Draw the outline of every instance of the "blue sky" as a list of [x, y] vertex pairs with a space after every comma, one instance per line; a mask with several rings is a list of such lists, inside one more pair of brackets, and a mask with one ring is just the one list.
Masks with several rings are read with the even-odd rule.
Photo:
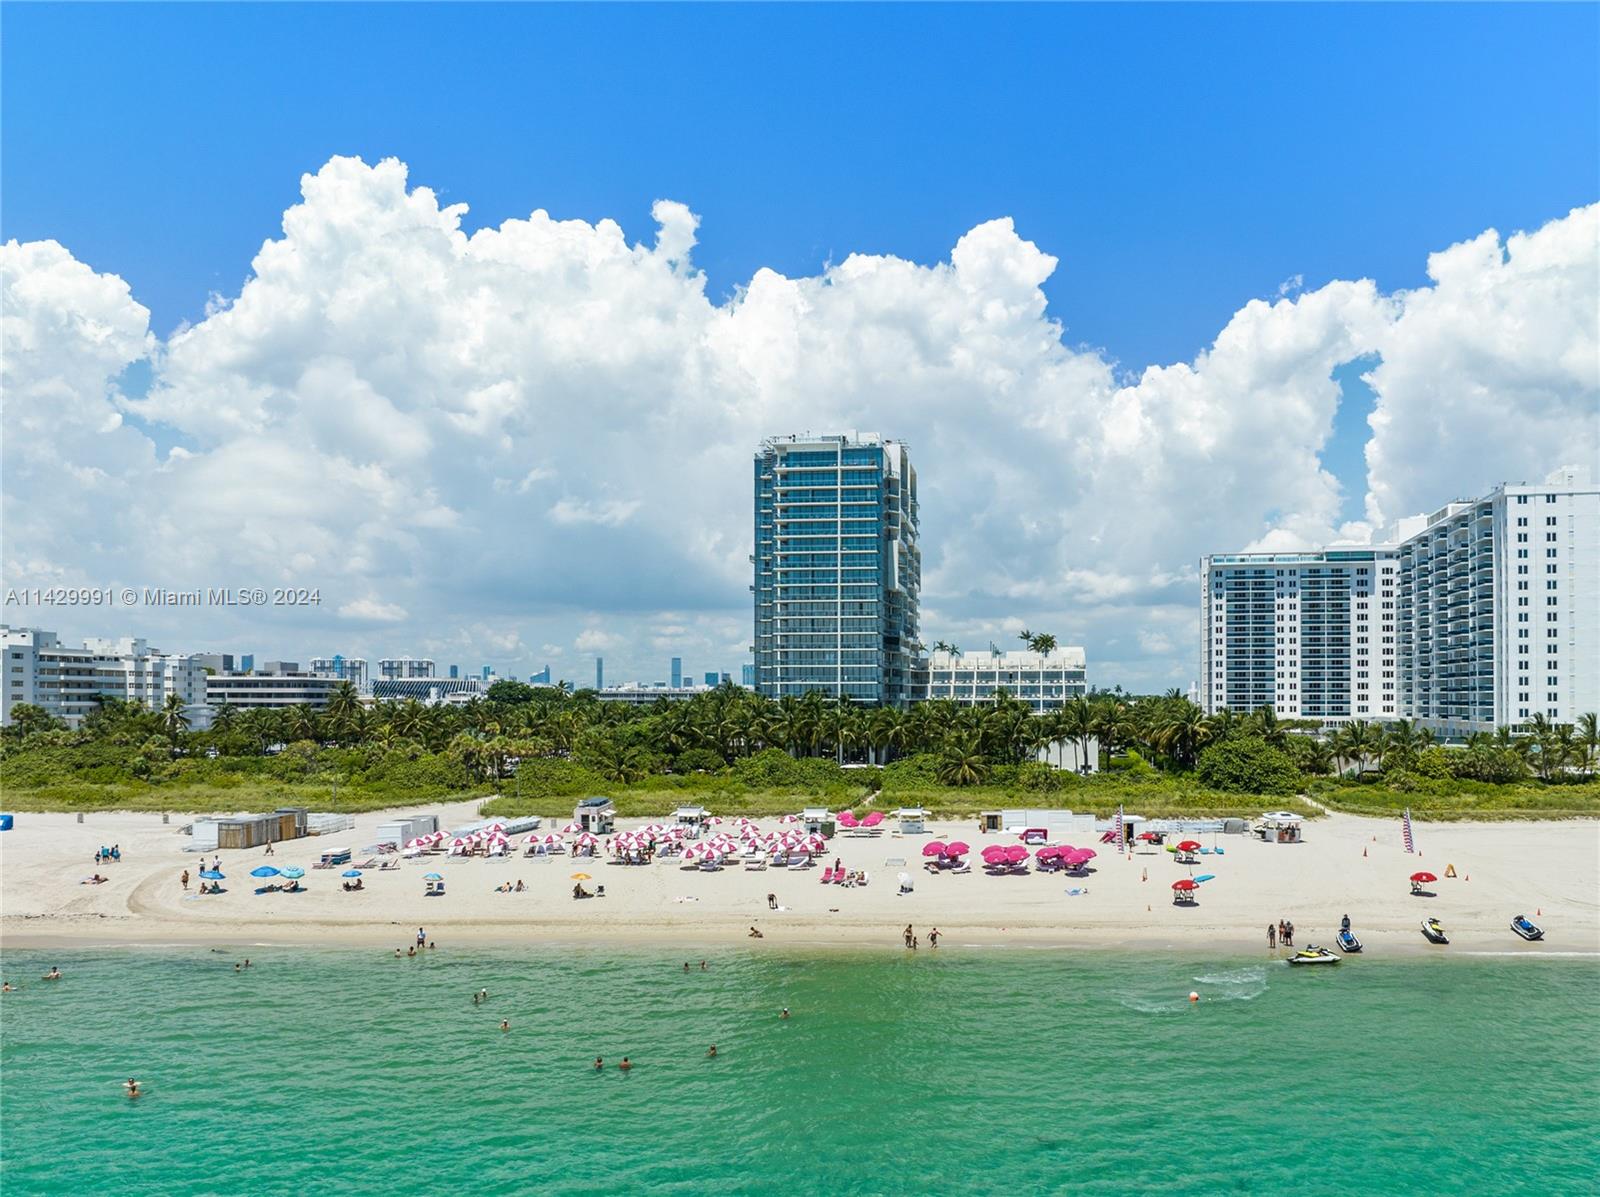
[[[559, 219], [617, 219], [632, 241], [653, 238], [652, 201], [678, 199], [703, 218], [693, 260], [720, 299], [765, 265], [792, 277], [812, 276], [853, 252], [939, 262], [966, 231], [994, 217], [1013, 216], [1018, 234], [1061, 261], [1043, 288], [1068, 346], [1100, 349], [1125, 373], [1193, 358], [1249, 299], [1275, 297], [1291, 279], [1308, 292], [1336, 279], [1374, 278], [1383, 292], [1423, 285], [1427, 254], [1490, 229], [1530, 229], [1596, 199], [1600, 140], [1596, 56], [1600, 11], [1595, 5], [673, 6], [669, 5], [7, 5], [4, 10], [1, 238], [60, 240], [80, 262], [127, 279], [158, 337], [204, 317], [208, 295], [237, 296], [252, 258], [299, 197], [300, 179], [337, 155], [399, 159], [445, 203], [470, 202], [469, 231], [543, 208]], [[1344, 366], [1345, 397], [1321, 460], [1345, 485], [1345, 517], [1360, 515], [1370, 391]]]

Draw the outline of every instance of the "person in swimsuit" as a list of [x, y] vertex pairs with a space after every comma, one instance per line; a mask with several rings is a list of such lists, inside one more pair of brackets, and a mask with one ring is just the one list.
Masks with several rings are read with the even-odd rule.
[[599, 1057], [596, 1057], [593, 1067], [597, 1071], [603, 1070], [603, 1058]]
[[620, 1071], [627, 1071], [631, 1069], [632, 1065], [628, 1057], [624, 1056], [618, 1066]]
[[707, 1055], [709, 1059], [717, 1057], [717, 1048], [715, 1044], [710, 1045]]

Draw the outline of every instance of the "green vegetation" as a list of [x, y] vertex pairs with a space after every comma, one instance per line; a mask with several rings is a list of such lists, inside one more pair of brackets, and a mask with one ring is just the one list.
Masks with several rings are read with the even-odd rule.
[[[0, 776], [8, 809], [248, 810], [287, 805], [353, 811], [459, 798], [492, 797], [490, 813], [566, 814], [578, 796], [606, 793], [624, 815], [655, 815], [690, 801], [727, 813], [774, 814], [806, 807], [918, 806], [956, 816], [999, 807], [1060, 806], [1107, 815], [1120, 805], [1144, 815], [1253, 815], [1270, 806], [1315, 812], [1293, 796], [1305, 793], [1333, 809], [1386, 814], [1408, 805], [1418, 817], [1597, 814], [1600, 808], [1594, 717], [1568, 728], [1534, 720], [1521, 735], [1506, 729], [1447, 750], [1406, 720], [1385, 726], [1357, 721], [1323, 741], [1308, 724], [1277, 720], [1269, 710], [1208, 716], [1174, 692], [1163, 696], [1097, 695], [1046, 717], [1003, 695], [979, 708], [930, 701], [907, 711], [863, 708], [813, 695], [773, 702], [728, 685], [687, 702], [638, 707], [602, 703], [593, 695], [499, 681], [485, 700], [458, 707], [426, 707], [415, 702], [366, 706], [349, 684], [336, 688], [326, 709], [218, 710], [211, 729], [192, 731], [179, 703], [155, 712], [109, 698], [77, 731], [62, 727], [38, 709], [19, 704], [0, 738]], [[1088, 777], [1058, 767], [1082, 756], [1098, 742], [1102, 773]]]

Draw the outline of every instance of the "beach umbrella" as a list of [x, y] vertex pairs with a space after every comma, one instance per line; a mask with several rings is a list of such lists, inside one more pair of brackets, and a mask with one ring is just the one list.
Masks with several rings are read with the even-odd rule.
[[443, 879], [441, 875], [436, 872], [431, 872], [424, 875], [423, 879], [430, 881], [442, 881]]
[[942, 856], [946, 854], [948, 849], [945, 843], [938, 841], [933, 841], [924, 845], [922, 849], [922, 855], [925, 857], [931, 857]]
[[1088, 848], [1077, 848], [1079, 849], [1068, 848], [1067, 851], [1070, 851], [1086, 860], [1095, 858], [1098, 854], [1095, 850]]
[[879, 811], [873, 811], [866, 816], [861, 822], [862, 826], [867, 828], [876, 827], [884, 821], [885, 815]]
[[797, 814], [784, 814], [778, 822], [785, 824], [791, 824], [801, 822], [801, 817]]
[[840, 812], [837, 816], [836, 821], [840, 827], [851, 828], [858, 826], [857, 818], [852, 811], [846, 810]]
[[1196, 851], [1202, 846], [1199, 842], [1192, 840], [1185, 840], [1176, 845], [1177, 851], [1186, 852]]
[[258, 878], [265, 878], [279, 875], [279, 870], [271, 866], [265, 866], [264, 865], [251, 870], [251, 876]]
[[1062, 859], [1070, 868], [1078, 868], [1086, 864], [1095, 854], [1092, 850], [1084, 849], [1069, 849], [1062, 852]]
[[1028, 858], [1029, 851], [1026, 846], [1020, 844], [1008, 846], [1004, 849], [1004, 858], [1010, 863], [1020, 863]]
[[1058, 858], [1061, 854], [1061, 849], [1053, 846], [1045, 846], [1036, 850], [1034, 854], [1036, 858], [1041, 861]]
[[1215, 875], [1209, 874], [1205, 874], [1194, 878], [1196, 883], [1202, 883], [1210, 880], [1215, 879]]
[[210, 880], [218, 880], [225, 879], [223, 872], [213, 869], [208, 870], [199, 870], [199, 878]]
[[[1419, 883], [1430, 883], [1439, 880], [1434, 874], [1425, 871], [1421, 871], [1411, 875], [1410, 880]], [[203, 872], [201, 874], [202, 877], [209, 875]]]
[[304, 869], [298, 866], [287, 866], [281, 870], [282, 875], [291, 879], [299, 879], [305, 875]]
[[582, 872], [572, 874], [570, 879], [577, 881], [583, 881], [592, 879], [590, 874]]
[[360, 878], [362, 875], [362, 871], [358, 869], [353, 868], [343, 871], [341, 876], [347, 878]]
[[1138, 840], [1149, 842], [1155, 841], [1158, 837], [1154, 832], [1146, 831], [1138, 834], [1135, 838]]
[[952, 841], [947, 845], [946, 850], [947, 855], [951, 857], [959, 857], [967, 854], [971, 851], [970, 847], [967, 843], [959, 841]]
[[981, 855], [986, 862], [1003, 861], [1005, 858], [1006, 848], [1002, 845], [991, 845], [983, 849]]
[[1197, 882], [1192, 879], [1184, 878], [1172, 883], [1172, 890], [1187, 892], [1198, 888]]

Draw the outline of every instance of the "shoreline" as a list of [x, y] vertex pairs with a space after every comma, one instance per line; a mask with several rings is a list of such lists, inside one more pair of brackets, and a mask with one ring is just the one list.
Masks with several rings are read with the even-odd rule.
[[[1192, 867], [1155, 848], [1120, 854], [1101, 843], [1087, 875], [925, 872], [921, 847], [934, 838], [967, 840], [975, 855], [988, 843], [1016, 844], [1016, 834], [977, 834], [970, 822], [930, 823], [927, 835], [835, 836], [813, 869], [748, 871], [740, 863], [707, 873], [668, 861], [626, 866], [602, 858], [425, 856], [364, 874], [362, 892], [342, 892], [339, 870], [313, 870], [322, 852], [371, 844], [392, 811], [358, 817], [353, 831], [278, 843], [270, 857], [261, 849], [220, 850], [226, 893], [202, 897], [180, 887], [179, 873], [197, 874], [201, 862], [177, 827], [149, 814], [26, 815], [0, 837], [0, 948], [73, 951], [125, 947], [329, 947], [381, 951], [409, 945], [419, 924], [443, 947], [696, 950], [904, 951], [900, 930], [940, 928], [944, 951], [1038, 950], [1111, 952], [1190, 958], [1227, 955], [1268, 961], [1290, 954], [1266, 949], [1265, 926], [1286, 918], [1296, 925], [1296, 946], [1333, 946], [1340, 917], [1348, 913], [1370, 959], [1463, 956], [1472, 952], [1525, 956], [1600, 956], [1600, 821], [1449, 823], [1419, 829], [1419, 855], [1404, 852], [1398, 820], [1329, 814], [1307, 825], [1305, 843], [1272, 846], [1245, 835], [1211, 835]], [[255, 894], [251, 869], [292, 865], [306, 869], [300, 895]], [[475, 803], [419, 808], [450, 828], [476, 821]], [[819, 884], [835, 859], [871, 876], [864, 888]], [[1208, 874], [1193, 907], [1172, 904], [1173, 881]], [[1543, 925], [1547, 939], [1527, 944], [1508, 928], [1517, 913]], [[1430, 945], [1418, 930], [1427, 915], [1442, 919], [1452, 944]], [[1422, 868], [1440, 875], [1427, 898], [1410, 895], [1407, 877]], [[607, 896], [574, 903], [572, 874], [579, 872]], [[424, 897], [423, 874], [444, 873], [448, 894]], [[97, 848], [116, 843], [122, 860], [94, 866]], [[512, 879], [525, 883], [522, 893], [495, 892]], [[79, 884], [94, 871], [110, 879], [102, 885]], [[899, 893], [901, 873], [913, 890]]]

